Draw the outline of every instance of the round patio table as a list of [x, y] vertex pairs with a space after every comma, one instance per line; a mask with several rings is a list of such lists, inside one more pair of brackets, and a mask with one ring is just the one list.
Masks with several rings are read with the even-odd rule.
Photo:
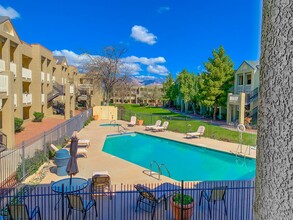
[[[51, 189], [55, 192], [59, 194], [61, 194], [63, 193], [64, 195], [72, 193], [75, 193], [80, 191], [87, 187], [88, 183], [89, 182], [85, 179], [81, 178], [66, 178], [53, 183], [51, 186]], [[57, 207], [57, 206], [59, 203], [62, 197], [63, 196], [61, 196], [55, 205], [55, 211]]]

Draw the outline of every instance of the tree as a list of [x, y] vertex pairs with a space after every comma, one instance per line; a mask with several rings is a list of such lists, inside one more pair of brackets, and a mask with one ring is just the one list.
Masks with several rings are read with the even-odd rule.
[[216, 120], [217, 107], [221, 106], [226, 105], [228, 92], [232, 85], [234, 76], [234, 65], [232, 61], [228, 55], [227, 56], [224, 49], [221, 45], [218, 50], [212, 50], [213, 57], [208, 59], [208, 62], [204, 63], [205, 68], [206, 72], [202, 74], [201, 78], [199, 85], [199, 94], [202, 105], [209, 107], [213, 107], [213, 120]]
[[[184, 100], [185, 106], [185, 112], [189, 111], [188, 110], [188, 103], [195, 94], [194, 84], [195, 86], [194, 79], [194, 75], [189, 73], [185, 68], [178, 76], [177, 79], [178, 86], [179, 88], [179, 92], [181, 96], [182, 100]], [[181, 108], [182, 110], [182, 105]]]
[[168, 107], [171, 107], [171, 103], [170, 102], [175, 100], [177, 98], [178, 92], [176, 89], [175, 81], [174, 80], [171, 73], [166, 77], [166, 81], [164, 82], [163, 83], [163, 100], [168, 101]]
[[97, 87], [102, 86], [105, 93], [106, 105], [109, 105], [111, 94], [112, 96], [113, 89], [116, 84], [126, 79], [126, 72], [127, 71], [123, 70], [124, 65], [121, 59], [126, 52], [126, 48], [121, 48], [110, 46], [104, 48], [100, 56], [94, 56], [87, 54], [89, 58], [89, 62], [85, 63], [84, 68], [88, 73], [89, 77], [93, 79], [93, 85]]
[[131, 104], [132, 91], [131, 91], [133, 87], [138, 85], [132, 77], [126, 77], [129, 75], [126, 75], [124, 79], [117, 83], [114, 88], [114, 94], [115, 98], [116, 96], [120, 98], [122, 103], [125, 103], [127, 100], [128, 97], [128, 100]]
[[256, 171], [255, 190], [254, 219], [258, 220], [265, 219], [277, 219], [288, 220], [293, 218], [292, 209], [293, 211], [292, 193], [293, 183], [292, 179], [293, 165], [292, 159], [293, 153], [293, 131], [292, 127], [293, 111], [292, 80], [293, 82], [292, 47], [292, 34], [293, 24], [292, 20], [293, 10], [293, 1], [277, 1], [263, 0], [263, 7], [260, 70], [258, 124], [257, 149], [256, 153], [257, 161]]

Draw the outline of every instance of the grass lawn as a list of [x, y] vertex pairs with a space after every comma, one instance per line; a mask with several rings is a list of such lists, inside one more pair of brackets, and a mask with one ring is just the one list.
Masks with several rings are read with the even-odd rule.
[[[168, 130], [181, 133], [185, 133], [189, 132], [196, 131], [199, 126], [201, 125], [205, 126], [205, 131], [204, 136], [210, 138], [218, 140], [226, 141], [228, 142], [239, 143], [239, 132], [230, 130], [198, 120], [191, 119], [178, 113], [174, 113], [168, 110], [157, 107], [151, 107], [147, 106], [147, 107], [136, 105], [124, 104], [126, 105], [115, 105], [118, 106], [123, 106], [125, 110], [123, 114], [121, 115], [121, 119], [128, 121], [132, 115], [136, 115], [138, 119], [144, 119], [144, 125], [148, 125], [153, 124], [159, 119], [163, 121], [167, 120], [170, 122], [169, 125]], [[256, 134], [243, 133], [243, 144], [252, 146], [256, 145]]]

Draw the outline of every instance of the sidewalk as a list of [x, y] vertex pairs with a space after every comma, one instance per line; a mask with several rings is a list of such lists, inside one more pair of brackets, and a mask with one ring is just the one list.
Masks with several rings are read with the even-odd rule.
[[[233, 126], [229, 125], [224, 121], [218, 120], [220, 121], [213, 121], [215, 120], [205, 118], [202, 116], [201, 115], [187, 114], [178, 110], [174, 110], [170, 108], [165, 108], [172, 112], [180, 114], [196, 120], [199, 120], [210, 124], [224, 128], [230, 130], [235, 131], [239, 131]], [[244, 131], [247, 133], [257, 134], [257, 130], [251, 129]]]

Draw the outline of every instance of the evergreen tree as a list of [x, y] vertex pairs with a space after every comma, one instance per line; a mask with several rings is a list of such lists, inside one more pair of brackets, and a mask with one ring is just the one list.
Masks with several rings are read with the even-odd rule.
[[217, 108], [220, 106], [226, 105], [228, 92], [232, 85], [234, 76], [234, 65], [232, 61], [228, 55], [227, 56], [224, 49], [221, 45], [218, 50], [212, 50], [213, 57], [208, 59], [208, 62], [204, 63], [205, 68], [206, 72], [202, 74], [202, 78], [199, 82], [200, 85], [199, 90], [199, 94], [202, 105], [209, 107], [213, 107], [213, 120], [216, 120], [216, 116]]
[[185, 104], [185, 112], [187, 112], [188, 108], [188, 102], [190, 102], [192, 98], [195, 94], [195, 87], [194, 89], [195, 84], [194, 75], [190, 73], [185, 69], [178, 75], [177, 79], [179, 90], [181, 97]]
[[163, 83], [163, 99], [166, 101], [168, 101], [168, 105], [170, 108], [170, 102], [175, 100], [177, 98], [178, 92], [177, 92], [175, 83], [171, 73], [166, 77], [166, 81], [164, 82]]

